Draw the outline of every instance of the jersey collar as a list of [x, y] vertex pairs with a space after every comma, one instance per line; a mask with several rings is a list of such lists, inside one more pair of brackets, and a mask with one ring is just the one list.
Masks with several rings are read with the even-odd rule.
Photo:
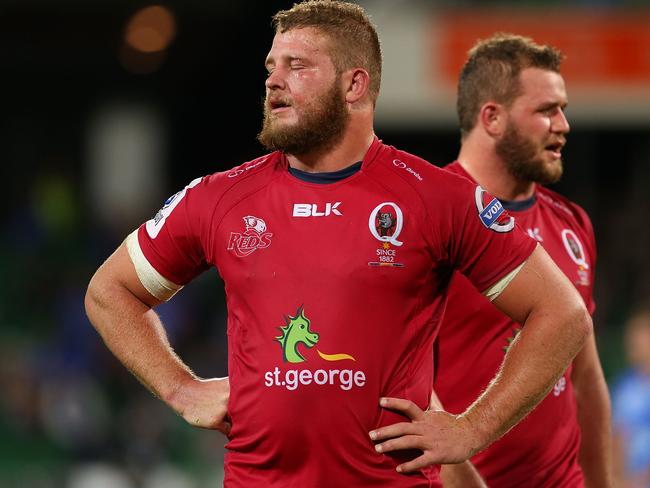
[[359, 161], [343, 169], [331, 172], [321, 172], [317, 173], [307, 172], [291, 167], [285, 154], [283, 152], [281, 160], [284, 171], [288, 171], [291, 175], [300, 180], [308, 183], [321, 184], [329, 184], [336, 183], [352, 176], [368, 167], [377, 157], [384, 143], [375, 135], [371, 144], [362, 161]]

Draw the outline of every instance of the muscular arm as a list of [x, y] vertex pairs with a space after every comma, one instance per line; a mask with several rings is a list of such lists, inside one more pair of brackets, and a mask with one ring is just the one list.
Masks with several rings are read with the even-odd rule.
[[577, 291], [539, 245], [521, 270], [494, 302], [503, 312], [524, 325], [505, 357], [500, 370], [482, 395], [463, 413], [457, 416], [442, 412], [423, 412], [409, 400], [380, 398], [380, 406], [401, 411], [410, 417], [412, 422], [395, 424], [371, 432], [371, 438], [382, 441], [377, 447], [378, 452], [415, 448], [424, 451], [422, 456], [400, 466], [397, 470], [409, 472], [434, 463], [456, 463], [466, 460], [499, 438], [518, 422], [543, 399], [580, 349], [591, 332], [591, 319]]
[[523, 324], [522, 330], [509, 348], [499, 371], [486, 390], [462, 415], [479, 432], [476, 452], [500, 437], [519, 421], [543, 399], [566, 369], [569, 363], [578, 352], [592, 331], [591, 319], [579, 294], [542, 248], [538, 246], [522, 269], [494, 303], [502, 311], [518, 322]]
[[89, 285], [85, 299], [86, 312], [91, 322], [113, 354], [150, 390], [193, 425], [208, 428], [215, 428], [227, 434], [229, 426], [225, 419], [229, 388], [227, 379], [202, 380], [196, 377], [189, 368], [174, 352], [170, 345], [163, 325], [152, 308], [161, 302], [151, 295], [140, 282], [124, 242], [96, 272]]
[[578, 420], [581, 431], [581, 443], [579, 457], [579, 461], [585, 477], [586, 486], [590, 488], [611, 487], [613, 483], [611, 423], [611, 407], [609, 394], [598, 355], [595, 340], [593, 336], [588, 339], [583, 348], [574, 360], [572, 373], [571, 377], [575, 392], [578, 411]]

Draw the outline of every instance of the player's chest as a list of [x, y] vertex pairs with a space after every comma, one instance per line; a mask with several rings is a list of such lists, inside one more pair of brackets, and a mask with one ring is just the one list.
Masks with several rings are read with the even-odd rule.
[[236, 282], [243, 276], [255, 275], [261, 280], [266, 276], [280, 273], [295, 279], [336, 279], [355, 280], [361, 284], [378, 279], [385, 279], [385, 286], [403, 286], [407, 283], [425, 279], [432, 267], [431, 254], [425, 238], [423, 216], [417, 206], [387, 193], [368, 191], [349, 192], [332, 190], [322, 191], [283, 192], [270, 189], [253, 198], [245, 199], [227, 212], [220, 224], [213, 240], [213, 255], [217, 257], [220, 272], [226, 281]]
[[533, 217], [521, 218], [516, 221], [527, 233], [541, 244], [554, 261], [581, 293], [588, 293], [592, 286], [593, 266], [593, 253], [589, 246], [588, 237], [578, 226], [572, 225], [565, 221], [542, 215], [537, 215]]

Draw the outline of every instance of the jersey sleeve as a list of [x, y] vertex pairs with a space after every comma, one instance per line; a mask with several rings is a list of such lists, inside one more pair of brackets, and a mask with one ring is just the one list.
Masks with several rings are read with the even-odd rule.
[[443, 251], [451, 267], [463, 274], [472, 282], [477, 289], [493, 300], [504, 289], [536, 247], [536, 241], [529, 236], [518, 226], [499, 201], [473, 182], [459, 176], [449, 174], [448, 191], [449, 221], [441, 228], [449, 233], [441, 240], [447, 244]]
[[127, 239], [127, 247], [141, 282], [150, 293], [160, 299], [167, 300], [184, 285], [209, 267], [206, 257], [207, 239], [205, 224], [210, 213], [209, 199], [206, 198], [203, 178], [197, 178], [184, 188], [165, 201], [163, 206], [152, 219], [141, 225], [135, 233]]

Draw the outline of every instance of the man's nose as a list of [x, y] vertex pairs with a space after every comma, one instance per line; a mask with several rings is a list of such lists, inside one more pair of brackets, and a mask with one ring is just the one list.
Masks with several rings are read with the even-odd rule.
[[570, 125], [567, 119], [563, 110], [559, 110], [553, 121], [553, 132], [568, 133], [570, 130]]
[[283, 89], [285, 86], [285, 82], [283, 74], [281, 69], [276, 68], [268, 75], [266, 80], [265, 85], [267, 89]]

